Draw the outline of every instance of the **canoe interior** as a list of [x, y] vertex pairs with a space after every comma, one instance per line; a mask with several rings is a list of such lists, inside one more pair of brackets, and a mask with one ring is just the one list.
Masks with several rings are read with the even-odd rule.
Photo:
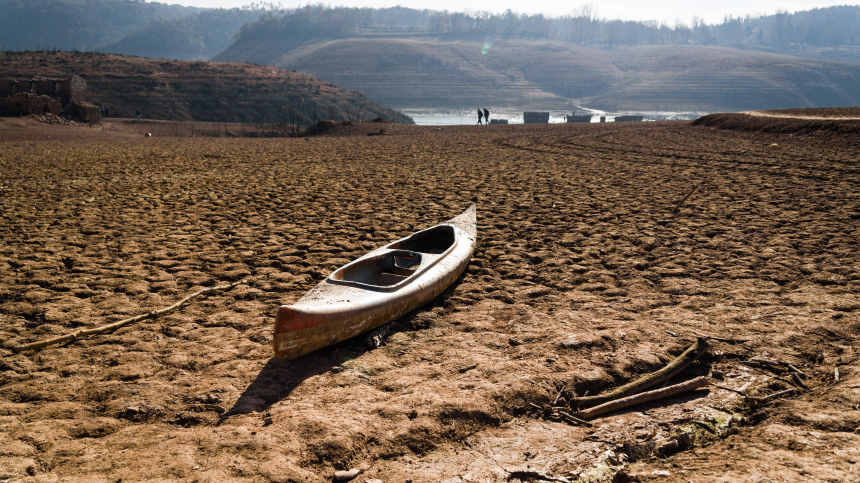
[[362, 260], [339, 269], [330, 276], [335, 280], [356, 282], [368, 285], [379, 286], [392, 286], [404, 280], [415, 273], [416, 269], [421, 265], [422, 257], [420, 253], [403, 250], [396, 250], [380, 256]]
[[416, 233], [404, 239], [390, 244], [380, 249], [382, 253], [355, 261], [335, 271], [328, 277], [328, 281], [335, 284], [349, 285], [370, 290], [395, 291], [400, 289], [436, 263], [457, 245], [457, 236], [455, 228], [449, 225], [440, 225]]
[[441, 225], [429, 229], [418, 232], [403, 240], [388, 246], [387, 248], [407, 250], [416, 252], [432, 254], [439, 254], [443, 253], [455, 243], [456, 239], [455, 231], [453, 227], [449, 225]]

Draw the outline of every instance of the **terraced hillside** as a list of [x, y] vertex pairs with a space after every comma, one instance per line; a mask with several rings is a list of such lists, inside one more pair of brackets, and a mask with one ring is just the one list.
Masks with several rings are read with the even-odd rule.
[[34, 76], [59, 77], [75, 74], [87, 80], [88, 99], [97, 105], [109, 107], [112, 117], [133, 117], [138, 109], [146, 119], [187, 120], [218, 122], [284, 122], [307, 125], [321, 119], [349, 120], [358, 121], [382, 117], [392, 122], [413, 123], [409, 117], [371, 101], [361, 93], [343, 89], [309, 75], [260, 65], [201, 62], [171, 61], [103, 54], [62, 52], [1, 52], [0, 57], [0, 78], [30, 79]]
[[489, 41], [477, 38], [470, 40], [447, 40], [434, 37], [415, 36], [395, 38], [356, 38], [299, 42], [295, 40], [241, 40], [212, 58], [217, 61], [253, 62], [301, 71], [342, 86], [364, 92], [368, 97], [398, 108], [419, 107], [459, 107], [483, 104], [499, 107], [521, 107], [563, 109], [579, 104], [609, 110], [662, 110], [717, 111], [860, 105], [860, 65], [816, 60], [766, 52], [688, 45], [625, 47], [605, 49], [560, 42], [518, 39]]

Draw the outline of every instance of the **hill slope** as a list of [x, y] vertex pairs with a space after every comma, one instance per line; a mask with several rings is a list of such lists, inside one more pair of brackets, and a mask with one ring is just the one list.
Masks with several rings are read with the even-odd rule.
[[63, 50], [90, 50], [118, 40], [136, 29], [154, 21], [180, 18], [202, 11], [198, 8], [149, 2], [106, 0], [0, 0], [0, 42], [5, 50], [41, 50], [55, 48]]
[[169, 19], [154, 21], [124, 37], [115, 43], [109, 44], [99, 50], [109, 53], [180, 60], [205, 60], [229, 46], [234, 40], [234, 35], [243, 24], [257, 19], [263, 11], [259, 10], [233, 8], [209, 10], [197, 13], [178, 19]]
[[821, 61], [778, 54], [717, 47], [686, 45], [623, 47], [608, 50], [594, 47], [583, 47], [564, 42], [521, 39], [497, 40], [488, 47], [484, 40], [449, 40], [441, 37], [415, 36], [388, 38], [361, 37], [335, 40], [257, 39], [240, 40], [216, 56], [212, 60], [253, 62], [306, 72], [336, 84], [365, 92], [369, 97], [398, 108], [421, 107], [460, 107], [478, 105], [559, 109], [579, 104], [610, 110], [668, 110], [709, 111], [860, 105], [860, 65]]
[[394, 122], [413, 123], [409, 117], [370, 101], [360, 92], [348, 91], [308, 75], [265, 66], [201, 62], [168, 61], [103, 54], [59, 52], [55, 53], [1, 52], [0, 57], [0, 77], [26, 79], [34, 76], [57, 77], [75, 74], [87, 80], [88, 99], [97, 105], [110, 107], [112, 117], [132, 117], [138, 109], [148, 119], [190, 120], [220, 122], [280, 122], [307, 125], [321, 119], [348, 120], [365, 120], [381, 117]]

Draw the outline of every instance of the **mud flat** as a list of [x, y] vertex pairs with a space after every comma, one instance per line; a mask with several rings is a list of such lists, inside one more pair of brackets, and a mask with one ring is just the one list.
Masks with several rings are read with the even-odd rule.
[[[18, 481], [330, 481], [335, 470], [362, 469], [357, 481], [520, 481], [538, 474], [565, 479], [692, 481], [853, 481], [860, 478], [860, 347], [860, 147], [856, 138], [836, 131], [777, 133], [724, 129], [682, 121], [629, 124], [447, 127], [337, 125], [317, 136], [299, 139], [149, 138], [73, 126], [51, 126], [52, 132], [88, 133], [51, 139], [4, 130], [0, 161], [0, 478]], [[357, 338], [286, 363], [272, 357], [270, 340], [277, 305], [295, 301], [333, 269], [379, 245], [458, 214], [473, 201], [478, 205], [479, 246], [465, 277], [431, 304], [395, 323], [379, 348]], [[563, 390], [595, 394], [661, 367], [702, 335], [716, 336], [708, 355], [672, 382], [704, 374], [723, 386], [762, 396], [796, 385], [788, 373], [742, 364], [755, 356], [783, 362], [804, 371], [807, 390], [757, 406], [715, 387], [597, 418], [590, 429], [544, 418], [530, 404], [544, 405]], [[13, 346], [119, 320], [166, 306], [201, 288], [243, 279], [249, 283], [202, 299], [165, 317], [39, 352], [12, 353]], [[692, 448], [655, 457], [638, 450], [683, 431], [691, 434]], [[695, 185], [698, 189], [671, 214]]]

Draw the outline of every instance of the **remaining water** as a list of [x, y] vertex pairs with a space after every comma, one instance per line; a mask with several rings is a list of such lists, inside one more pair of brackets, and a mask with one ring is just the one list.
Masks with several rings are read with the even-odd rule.
[[[476, 125], [478, 120], [476, 110], [430, 109], [402, 109], [401, 112], [409, 116], [419, 125]], [[579, 115], [589, 113], [593, 114], [592, 123], [600, 122], [600, 116], [606, 116], [606, 122], [613, 122], [616, 116], [629, 115], [642, 115], [644, 121], [678, 120], [692, 120], [707, 114], [707, 112], [672, 112], [654, 111], [620, 112], [616, 113], [584, 108], [580, 108], [575, 112]], [[490, 119], [506, 119], [509, 124], [523, 124], [523, 110], [502, 109], [497, 111], [491, 111]], [[550, 111], [549, 123], [565, 123], [565, 116], [573, 113], [560, 111], [556, 112]]]

